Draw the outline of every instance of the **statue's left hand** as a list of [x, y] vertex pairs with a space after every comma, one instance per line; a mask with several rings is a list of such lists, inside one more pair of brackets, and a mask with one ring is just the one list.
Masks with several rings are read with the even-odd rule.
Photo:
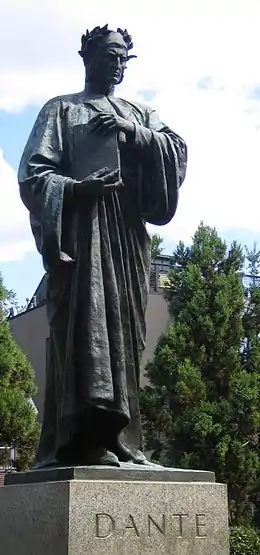
[[123, 118], [115, 114], [99, 114], [91, 120], [90, 124], [92, 128], [92, 132], [99, 134], [103, 136], [108, 136], [114, 133], [123, 132], [125, 133], [126, 137], [130, 139], [134, 138], [135, 132], [135, 128], [134, 123]]

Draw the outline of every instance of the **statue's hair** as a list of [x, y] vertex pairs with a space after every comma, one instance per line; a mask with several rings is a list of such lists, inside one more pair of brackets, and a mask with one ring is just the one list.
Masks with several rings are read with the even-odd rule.
[[[98, 41], [104, 37], [108, 34], [112, 32], [112, 30], [108, 28], [108, 24], [104, 25], [106, 26], [101, 27], [99, 26], [95, 27], [92, 31], [86, 30], [86, 34], [83, 34], [81, 38], [81, 49], [78, 54], [83, 58], [84, 61], [87, 61], [92, 52], [97, 45]], [[121, 28], [117, 28], [117, 33], [121, 34], [125, 43], [127, 51], [131, 50], [133, 47], [132, 37], [131, 36], [126, 29], [122, 30]], [[137, 57], [133, 55], [127, 57], [128, 60]]]

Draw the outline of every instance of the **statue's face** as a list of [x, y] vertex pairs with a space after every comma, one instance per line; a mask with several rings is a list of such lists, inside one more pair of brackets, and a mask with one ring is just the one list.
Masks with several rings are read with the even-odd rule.
[[127, 49], [121, 44], [113, 43], [109, 43], [104, 45], [95, 52], [88, 64], [88, 76], [91, 81], [106, 87], [114, 86], [122, 82], [127, 59]]

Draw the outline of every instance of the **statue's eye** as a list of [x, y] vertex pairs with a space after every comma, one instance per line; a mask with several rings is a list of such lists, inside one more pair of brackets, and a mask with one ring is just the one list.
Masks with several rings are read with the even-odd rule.
[[107, 60], [112, 61], [114, 61], [117, 57], [114, 53], [110, 52], [112, 53], [107, 53], [105, 56]]

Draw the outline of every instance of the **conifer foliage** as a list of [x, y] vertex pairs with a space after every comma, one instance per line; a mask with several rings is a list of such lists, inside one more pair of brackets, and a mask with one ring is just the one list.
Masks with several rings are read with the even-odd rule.
[[144, 388], [140, 394], [147, 448], [152, 450], [154, 459], [171, 466], [215, 471], [217, 480], [229, 484], [230, 519], [238, 523], [251, 509], [259, 489], [260, 467], [259, 435], [260, 429], [260, 288], [256, 279], [260, 258], [260, 254], [255, 250], [247, 253], [250, 277], [245, 285], [242, 275], [245, 261], [243, 248], [235, 242], [229, 248], [214, 229], [201, 224], [195, 234], [191, 246], [179, 243], [173, 255], [173, 267], [169, 274], [168, 304], [172, 322], [168, 332], [160, 338], [153, 359], [147, 366], [147, 372], [151, 385]]
[[13, 293], [7, 291], [3, 284], [2, 278], [0, 274], [0, 446], [8, 448], [15, 447], [16, 463], [17, 470], [25, 469], [29, 467], [32, 462], [37, 444], [39, 435], [39, 426], [35, 412], [31, 402], [31, 398], [36, 392], [32, 367], [13, 339], [8, 320], [6, 316], [6, 308]]

